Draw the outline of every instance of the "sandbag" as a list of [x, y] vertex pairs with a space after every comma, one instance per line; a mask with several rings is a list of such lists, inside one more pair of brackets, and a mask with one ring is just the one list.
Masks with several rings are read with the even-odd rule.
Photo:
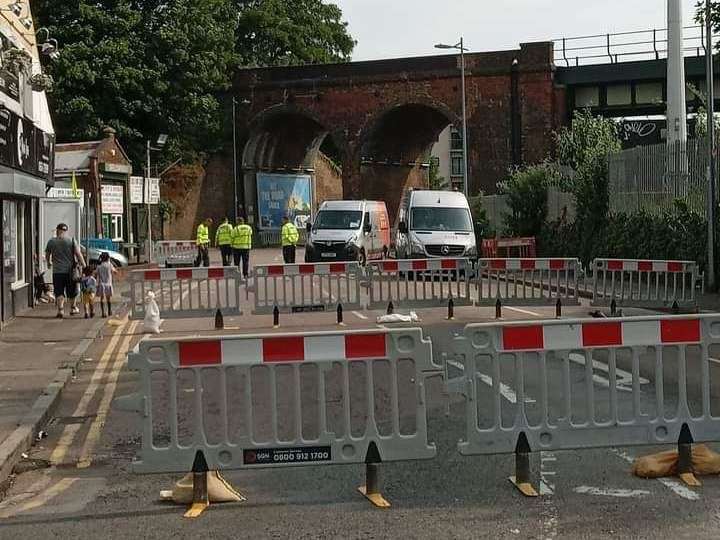
[[[211, 471], [207, 473], [208, 477], [207, 483], [208, 497], [210, 503], [235, 502], [245, 501], [246, 499], [221, 477], [218, 471]], [[177, 504], [188, 504], [192, 503], [193, 489], [193, 473], [188, 473], [176, 483], [175, 487], [171, 490], [161, 491], [160, 496], [161, 500], [171, 500]]]
[[159, 334], [162, 321], [160, 318], [159, 308], [156, 301], [154, 292], [148, 291], [146, 296], [145, 303], [144, 332], [146, 333]]
[[[634, 475], [644, 478], [657, 478], [677, 475], [678, 459], [678, 454], [677, 450], [670, 450], [638, 458], [634, 461], [632, 471]], [[720, 455], [712, 450], [706, 444], [696, 444], [692, 446], [692, 463], [693, 471], [698, 475], [703, 475], [720, 474]]]

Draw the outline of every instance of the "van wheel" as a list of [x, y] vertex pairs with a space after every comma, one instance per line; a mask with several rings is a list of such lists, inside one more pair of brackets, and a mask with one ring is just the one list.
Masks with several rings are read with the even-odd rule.
[[358, 262], [361, 266], [365, 266], [367, 261], [365, 250], [361, 250], [358, 256]]

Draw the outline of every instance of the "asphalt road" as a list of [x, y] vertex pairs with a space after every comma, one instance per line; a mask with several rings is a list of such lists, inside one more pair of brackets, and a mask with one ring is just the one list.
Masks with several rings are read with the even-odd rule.
[[[39, 538], [356, 538], [716, 538], [719, 522], [720, 478], [704, 477], [702, 488], [688, 488], [675, 479], [641, 480], [629, 474], [632, 458], [657, 450], [650, 447], [534, 452], [533, 472], [542, 496], [526, 499], [507, 481], [514, 469], [514, 455], [461, 456], [456, 445], [466, 432], [466, 403], [460, 395], [446, 395], [439, 377], [427, 380], [428, 440], [438, 447], [435, 459], [380, 464], [383, 493], [393, 506], [388, 510], [374, 509], [355, 489], [364, 482], [364, 465], [321, 466], [231, 471], [224, 476], [248, 498], [246, 502], [212, 506], [199, 520], [182, 519], [184, 508], [159, 501], [159, 490], [170, 489], [180, 475], [135, 475], [129, 469], [140, 442], [136, 415], [111, 409], [111, 398], [136, 391], [137, 375], [126, 370], [125, 355], [140, 339], [141, 325], [119, 319], [90, 351], [75, 384], [69, 388], [45, 438], [35, 446], [27, 466], [0, 504], [0, 539]], [[577, 357], [569, 364], [574, 420], [587, 415], [585, 396], [591, 385], [600, 417], [608, 414], [609, 370], [606, 360], [598, 356], [591, 372]], [[458, 308], [455, 321], [445, 321], [444, 309], [421, 311], [423, 330], [432, 340], [436, 362], [451, 349], [450, 341], [466, 322], [493, 319], [493, 308]], [[277, 333], [335, 327], [333, 314], [284, 315], [281, 329], [270, 330], [267, 316], [228, 318], [226, 333], [267, 331]], [[410, 432], [418, 425], [414, 412], [418, 387], [408, 366], [398, 372], [401, 429]], [[491, 367], [477, 358], [479, 426], [491, 426], [494, 408], [490, 392]], [[302, 375], [303, 431], [311, 436], [317, 429], [316, 372]], [[269, 381], [261, 370], [253, 375], [257, 392], [252, 430], [260, 439], [269, 437], [266, 397]], [[278, 377], [279, 435], [291, 438], [296, 425], [287, 418], [295, 398], [290, 377]], [[208, 436], [218, 438], [222, 425], [217, 422], [219, 379], [208, 374], [203, 399]], [[516, 411], [518, 396], [515, 372], [503, 365], [501, 411], [503, 424], [509, 424]], [[165, 337], [212, 334], [208, 319], [165, 321]], [[387, 366], [373, 366], [381, 431], [392, 424], [385, 405], [389, 391]], [[652, 413], [655, 384], [651, 359], [644, 356], [639, 364], [642, 409]], [[335, 430], [341, 423], [339, 374], [328, 373], [329, 421]], [[553, 318], [554, 307], [524, 307], [503, 310], [506, 319]], [[346, 315], [347, 328], [377, 328], [374, 319], [381, 311]], [[548, 363], [548, 396], [561, 396], [563, 389], [557, 361]], [[353, 403], [364, 404], [366, 374], [358, 368], [351, 391]], [[188, 410], [195, 399], [190, 382], [179, 380], [180, 410]], [[632, 366], [621, 360], [616, 375], [616, 388], [632, 386]], [[535, 416], [540, 389], [531, 379], [526, 386], [526, 408]], [[665, 392], [671, 401], [678, 391], [673, 366], [664, 374]], [[633, 405], [629, 392], [618, 390], [620, 417], [631, 415]], [[368, 418], [362, 406], [352, 409], [353, 431], [360, 430]], [[249, 426], [231, 411], [235, 437], [249, 432]], [[687, 390], [695, 408], [700, 399], [699, 385], [691, 381]], [[167, 440], [167, 421], [156, 423], [157, 442]], [[461, 375], [466, 366], [454, 359], [448, 371], [451, 377]], [[587, 316], [587, 306], [566, 309], [565, 316]], [[166, 401], [154, 403], [154, 412], [167, 410]], [[230, 395], [242, 394], [243, 383], [237, 382]], [[714, 411], [720, 403], [714, 384], [712, 393]], [[185, 423], [180, 436], [190, 437]], [[691, 350], [689, 364], [698, 365]]]

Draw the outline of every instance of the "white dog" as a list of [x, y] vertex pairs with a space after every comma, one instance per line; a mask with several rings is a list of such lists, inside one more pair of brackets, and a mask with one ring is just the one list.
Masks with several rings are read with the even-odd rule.
[[154, 292], [148, 291], [146, 296], [145, 303], [144, 332], [147, 333], [159, 334], [162, 321], [160, 318], [160, 312], [156, 301]]

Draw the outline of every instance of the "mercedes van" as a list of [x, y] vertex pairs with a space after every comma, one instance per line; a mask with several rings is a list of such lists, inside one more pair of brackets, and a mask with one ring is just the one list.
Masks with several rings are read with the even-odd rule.
[[473, 258], [477, 256], [476, 239], [469, 204], [463, 193], [451, 191], [437, 191], [412, 189], [406, 192], [401, 202], [398, 217], [398, 225], [395, 240], [396, 255], [398, 259], [444, 257], [466, 257]]
[[308, 234], [305, 252], [305, 262], [357, 261], [364, 265], [367, 260], [384, 258], [388, 255], [391, 234], [388, 215], [385, 203], [377, 201], [326, 201], [321, 205], [313, 223], [307, 225]]

